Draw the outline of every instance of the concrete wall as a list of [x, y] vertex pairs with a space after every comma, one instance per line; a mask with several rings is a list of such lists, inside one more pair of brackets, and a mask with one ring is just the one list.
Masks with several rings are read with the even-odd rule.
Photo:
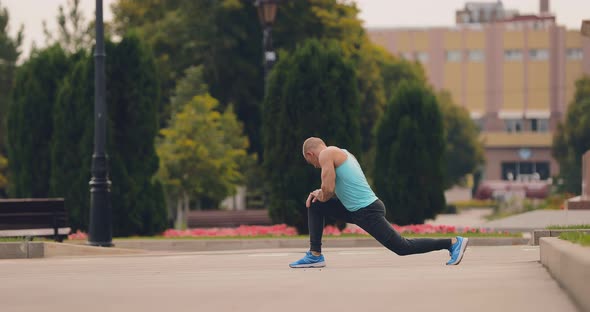
[[563, 240], [556, 238], [546, 238], [540, 238], [540, 252], [541, 262], [547, 269], [554, 278], [565, 290], [582, 311], [590, 311], [590, 248], [579, 245]]

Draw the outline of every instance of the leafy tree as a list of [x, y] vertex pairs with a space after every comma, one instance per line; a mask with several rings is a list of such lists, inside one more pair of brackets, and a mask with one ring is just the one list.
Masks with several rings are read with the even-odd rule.
[[7, 9], [2, 7], [0, 2], [0, 197], [5, 196], [5, 190], [8, 182], [7, 177], [7, 168], [8, 166], [6, 157], [7, 153], [6, 138], [6, 118], [9, 105], [14, 84], [14, 73], [16, 69], [16, 62], [20, 54], [20, 48], [23, 38], [23, 28], [22, 25], [15, 38], [9, 37], [9, 27], [8, 27], [10, 15]]
[[181, 111], [187, 103], [191, 101], [196, 95], [204, 95], [208, 93], [208, 87], [203, 78], [203, 66], [195, 66], [193, 67], [189, 67], [185, 72], [185, 77], [177, 83], [174, 95], [171, 99], [171, 107], [173, 115]]
[[[221, 102], [220, 110], [232, 103], [240, 119], [244, 122], [245, 130], [251, 141], [251, 150], [256, 152], [260, 147], [258, 135], [260, 121], [258, 104], [262, 96], [261, 34], [256, 11], [251, 2], [234, 0], [214, 1], [154, 1], [122, 0], [113, 6], [115, 20], [114, 25], [117, 32], [122, 34], [131, 29], [137, 29], [138, 33], [153, 47], [157, 60], [159, 75], [163, 77], [162, 92], [164, 98], [169, 99], [176, 82], [180, 79], [187, 68], [196, 64], [203, 64], [203, 75], [212, 95]], [[162, 126], [169, 118], [172, 110], [163, 103], [160, 109], [162, 116]]]
[[342, 48], [343, 54], [347, 57], [357, 54], [357, 50], [359, 50], [367, 37], [362, 26], [362, 22], [358, 17], [359, 10], [353, 2], [348, 2], [333, 0], [312, 0], [310, 1], [289, 1], [281, 3], [278, 7], [278, 11], [276, 20], [273, 30], [274, 35], [273, 40], [277, 47], [288, 50], [292, 50], [296, 48], [298, 44], [312, 38], [320, 40], [336, 40]]
[[[165, 186], [167, 186], [169, 202], [175, 202], [169, 204], [169, 208], [174, 204], [178, 205], [176, 211], [169, 209], [169, 215], [175, 216], [176, 222], [176, 226], [179, 228], [183, 226], [185, 217], [190, 205], [191, 198], [199, 205], [202, 203], [213, 207], [217, 207], [219, 201], [225, 196], [233, 193], [235, 189], [234, 182], [228, 181], [225, 188], [219, 188], [220, 194], [212, 194], [205, 192], [199, 192], [195, 194], [193, 191], [180, 191], [175, 183], [170, 181], [171, 179], [166, 172], [165, 168], [161, 166], [160, 177], [164, 177]], [[208, 93], [208, 87], [204, 82], [202, 65], [195, 67], [191, 67], [185, 71], [185, 77], [178, 82], [173, 96], [170, 102], [172, 110], [173, 117], [182, 112], [195, 96], [210, 96]], [[234, 137], [241, 141], [235, 142], [229, 145], [239, 148], [243, 143], [244, 137], [243, 136], [241, 126], [228, 119], [227, 122], [220, 124], [221, 128], [228, 128], [227, 133], [224, 133], [224, 137]], [[245, 157], [240, 156], [233, 159], [225, 159], [222, 161], [231, 162], [241, 162]], [[223, 116], [232, 116], [233, 110], [228, 110]], [[213, 106], [217, 111], [219, 103], [216, 102]], [[171, 166], [171, 161], [169, 160], [164, 162]], [[213, 128], [218, 126], [216, 123], [211, 125]], [[190, 136], [193, 134], [187, 133], [181, 134]], [[236, 181], [242, 181], [241, 175]], [[178, 142], [166, 142], [170, 144], [175, 144]], [[194, 159], [194, 161], [200, 162], [202, 160]], [[221, 179], [227, 179], [227, 177], [221, 177]], [[240, 165], [240, 172], [243, 168]], [[166, 156], [170, 156], [169, 152]]]
[[[210, 86], [211, 95], [219, 100], [223, 109], [232, 102], [239, 118], [243, 123], [251, 143], [250, 151], [263, 155], [260, 134], [260, 103], [263, 96], [261, 31], [256, 10], [252, 1], [238, 0], [208, 1], [191, 1], [187, 0], [165, 1], [121, 0], [113, 6], [115, 29], [119, 35], [131, 29], [137, 29], [153, 48], [158, 59], [158, 68], [164, 78], [163, 94], [166, 98], [186, 68], [195, 64], [202, 64], [206, 83]], [[276, 49], [290, 51], [305, 40], [311, 38], [322, 40], [337, 40], [345, 56], [353, 61], [358, 71], [361, 102], [363, 106], [362, 114], [373, 106], [384, 106], [382, 85], [373, 81], [379, 75], [371, 58], [370, 45], [354, 3], [331, 0], [314, 0], [310, 1], [290, 1], [280, 3], [273, 31], [273, 41]], [[165, 119], [171, 111], [165, 106], [161, 110]], [[371, 129], [372, 125], [363, 125], [363, 129]], [[373, 119], [362, 117], [370, 123], [374, 123]]]
[[15, 87], [8, 114], [8, 155], [9, 163], [10, 178], [9, 193], [15, 197], [47, 197], [49, 193], [49, 184], [51, 172], [51, 157], [50, 144], [54, 126], [51, 118], [55, 101], [60, 84], [71, 68], [71, 62], [61, 47], [56, 45], [34, 53], [29, 60], [17, 69], [15, 79]]
[[307, 231], [305, 200], [308, 192], [319, 185], [320, 179], [318, 172], [305, 163], [300, 152], [303, 141], [310, 136], [322, 137], [328, 144], [337, 145], [347, 149], [356, 155], [360, 154], [360, 133], [358, 117], [360, 105], [355, 70], [352, 64], [346, 60], [341, 48], [335, 40], [326, 44], [311, 38], [290, 54], [283, 54], [268, 79], [268, 93], [264, 102], [263, 127], [265, 151], [264, 161], [270, 189], [269, 208], [273, 221], [297, 226], [301, 233]]
[[560, 167], [560, 176], [563, 180], [562, 190], [576, 194], [581, 194], [581, 189], [582, 155], [590, 149], [590, 76], [585, 76], [576, 81], [576, 90], [573, 101], [569, 104], [566, 116], [564, 122], [558, 124], [557, 130], [554, 135], [553, 146], [553, 155], [559, 163]]
[[376, 193], [384, 202], [387, 208], [387, 219], [401, 225], [423, 223], [425, 219], [432, 218], [444, 209], [445, 205], [444, 190], [444, 134], [443, 121], [433, 93], [420, 82], [410, 80], [401, 82], [396, 88], [376, 129], [376, 137], [377, 143], [374, 173], [373, 172]]
[[177, 203], [176, 222], [177, 227], [185, 226], [184, 219], [189, 209], [190, 199], [198, 201], [205, 197], [219, 201], [231, 194], [235, 193], [235, 187], [244, 180], [240, 170], [240, 165], [247, 156], [246, 150], [248, 146], [247, 138], [242, 134], [242, 127], [230, 106], [223, 113], [217, 112], [218, 101], [207, 94], [196, 96], [190, 100], [173, 116], [169, 127], [161, 130], [162, 137], [158, 142], [157, 149], [161, 164], [159, 174], [161, 180], [166, 188], [169, 197]]
[[446, 147], [446, 169], [445, 190], [464, 181], [464, 177], [468, 174], [474, 173], [480, 165], [484, 163], [483, 149], [483, 145], [478, 138], [479, 131], [476, 125], [470, 117], [467, 110], [453, 103], [451, 96], [448, 92], [444, 91], [437, 94], [438, 103], [443, 117], [443, 123], [445, 131]]
[[42, 22], [45, 39], [47, 45], [59, 44], [63, 49], [69, 53], [74, 53], [83, 49], [89, 49], [93, 43], [94, 35], [94, 24], [86, 22], [84, 15], [79, 6], [81, 0], [68, 0], [66, 9], [61, 5], [59, 6], [58, 13], [56, 20], [58, 27], [57, 36], [47, 28], [46, 20]]

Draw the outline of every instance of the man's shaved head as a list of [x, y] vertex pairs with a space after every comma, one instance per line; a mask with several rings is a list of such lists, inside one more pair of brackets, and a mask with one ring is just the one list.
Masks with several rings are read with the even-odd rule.
[[321, 139], [316, 137], [310, 137], [304, 141], [302, 150], [303, 154], [312, 149], [323, 146], [326, 146], [325, 142]]

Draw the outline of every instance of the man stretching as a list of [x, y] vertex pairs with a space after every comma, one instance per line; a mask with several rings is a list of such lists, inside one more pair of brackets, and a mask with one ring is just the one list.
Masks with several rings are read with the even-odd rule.
[[310, 193], [305, 204], [308, 209], [308, 221], [310, 236], [310, 249], [303, 258], [290, 264], [291, 268], [325, 267], [325, 259], [321, 252], [321, 244], [325, 217], [330, 216], [347, 222], [356, 224], [376, 239], [384, 246], [399, 255], [409, 255], [447, 249], [450, 253], [451, 259], [445, 264], [450, 265], [456, 265], [460, 263], [468, 243], [468, 238], [458, 236], [450, 239], [406, 239], [397, 232], [385, 218], [385, 206], [376, 196], [368, 184], [364, 174], [356, 158], [349, 151], [333, 146], [327, 146], [321, 138], [310, 137], [303, 143], [303, 156], [308, 163], [321, 170], [321, 188]]

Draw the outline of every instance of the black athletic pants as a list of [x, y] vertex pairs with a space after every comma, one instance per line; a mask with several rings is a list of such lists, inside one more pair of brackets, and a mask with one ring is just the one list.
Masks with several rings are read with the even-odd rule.
[[451, 239], [407, 239], [401, 236], [391, 225], [385, 218], [385, 207], [381, 200], [377, 200], [368, 206], [353, 212], [346, 209], [339, 200], [334, 198], [326, 202], [317, 201], [311, 204], [308, 213], [308, 222], [310, 234], [310, 251], [321, 252], [321, 243], [324, 225], [324, 218], [328, 216], [350, 223], [356, 224], [372, 236], [384, 246], [399, 255], [407, 255], [423, 253], [438, 250], [449, 249], [451, 245]]

